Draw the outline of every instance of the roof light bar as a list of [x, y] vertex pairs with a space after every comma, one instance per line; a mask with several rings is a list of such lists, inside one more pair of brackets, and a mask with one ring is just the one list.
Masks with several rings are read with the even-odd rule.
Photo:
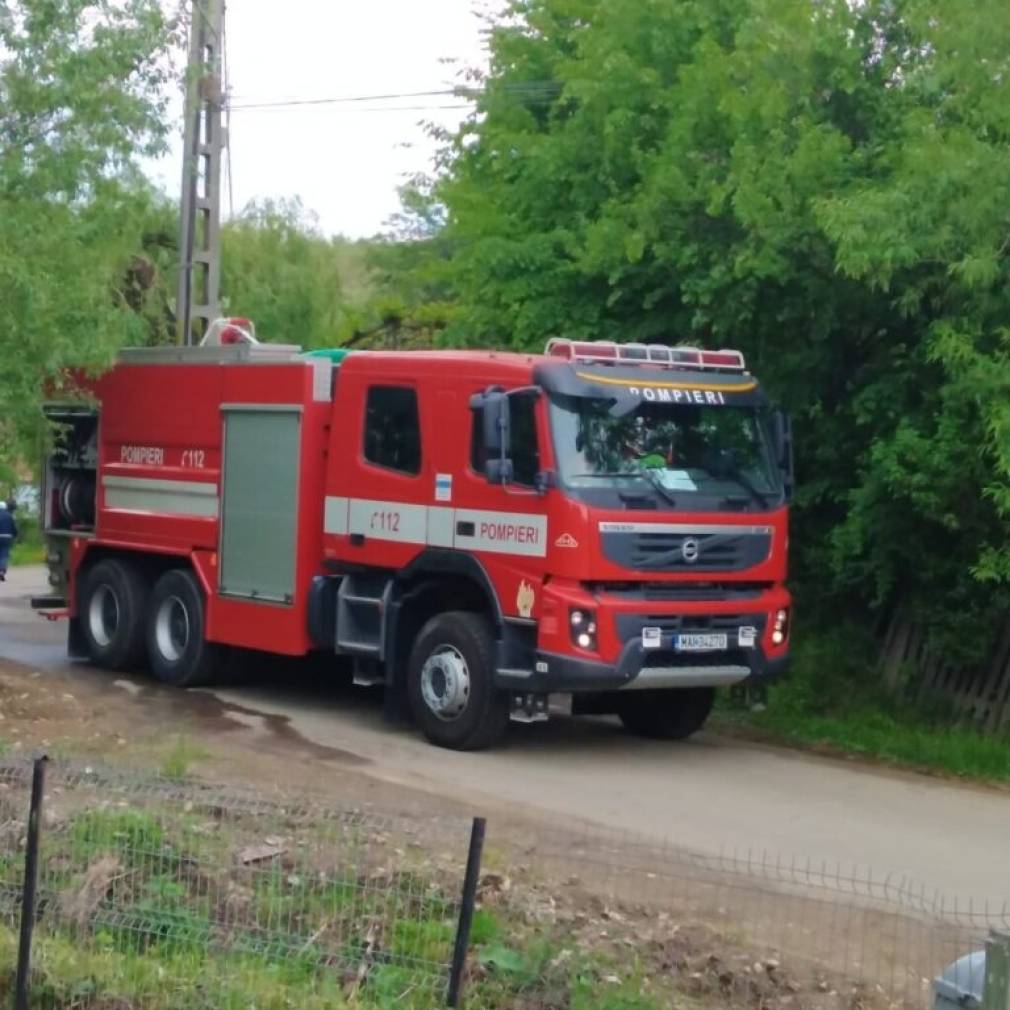
[[633, 343], [621, 344], [610, 341], [578, 341], [565, 338], [554, 338], [548, 341], [545, 351], [547, 355], [564, 358], [571, 361], [621, 363], [642, 363], [673, 367], [735, 371], [746, 371], [746, 362], [741, 352], [727, 349], [707, 350], [695, 347]]

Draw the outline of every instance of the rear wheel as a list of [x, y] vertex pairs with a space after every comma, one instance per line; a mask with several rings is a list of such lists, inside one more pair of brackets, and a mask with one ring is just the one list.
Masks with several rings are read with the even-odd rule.
[[639, 735], [654, 738], [677, 740], [688, 738], [703, 726], [714, 706], [715, 688], [683, 688], [685, 689], [628, 692], [619, 699], [618, 713], [626, 728]]
[[78, 618], [88, 657], [95, 664], [114, 670], [121, 670], [143, 665], [145, 647], [144, 632], [144, 618], [148, 588], [137, 566], [127, 560], [107, 559], [97, 563], [85, 574], [78, 603]]
[[205, 609], [203, 593], [190, 571], [175, 569], [164, 573], [153, 588], [148, 608], [146, 635], [151, 667], [158, 679], [167, 684], [180, 687], [200, 686], [213, 680], [221, 667], [224, 651], [223, 647], [205, 640]]
[[493, 687], [494, 638], [490, 622], [483, 615], [467, 612], [449, 612], [432, 618], [422, 627], [411, 652], [408, 667], [408, 696], [413, 717], [429, 741], [439, 746], [460, 750], [476, 750], [490, 747], [501, 739], [507, 729], [509, 718], [509, 695]]

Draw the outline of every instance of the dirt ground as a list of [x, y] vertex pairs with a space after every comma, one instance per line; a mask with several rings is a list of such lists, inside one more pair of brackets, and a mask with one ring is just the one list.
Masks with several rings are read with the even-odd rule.
[[[857, 909], [838, 895], [802, 895], [761, 881], [700, 871], [687, 857], [646, 847], [636, 853], [634, 840], [583, 825], [535, 818], [505, 803], [493, 816], [482, 896], [489, 905], [505, 900], [519, 903], [531, 929], [562, 930], [578, 948], [607, 948], [611, 957], [632, 957], [647, 974], [676, 977], [679, 989], [706, 1003], [775, 1008], [866, 1008], [925, 1005], [929, 976], [959, 953], [949, 936], [919, 922], [901, 922], [877, 909]], [[41, 671], [13, 663], [0, 663], [0, 738], [8, 756], [41, 753], [128, 768], [185, 770], [201, 779], [283, 795], [310, 791], [316, 801], [454, 822], [475, 813], [467, 804], [384, 780], [368, 759], [301, 738], [284, 720], [223, 703], [210, 693], [181, 694], [139, 678], [119, 677], [80, 666], [67, 671]]]
[[353, 754], [315, 744], [285, 730], [283, 722], [221, 704], [213, 695], [196, 692], [181, 694], [138, 677], [117, 676], [78, 665], [70, 671], [38, 671], [22, 665], [0, 661], [0, 741], [7, 753], [101, 760], [120, 767], [136, 766], [157, 771], [170, 761], [183, 760], [191, 774], [227, 785], [251, 787], [271, 793], [310, 788], [313, 794], [349, 805], [363, 804], [391, 809], [464, 814], [464, 807], [361, 774], [367, 762]]

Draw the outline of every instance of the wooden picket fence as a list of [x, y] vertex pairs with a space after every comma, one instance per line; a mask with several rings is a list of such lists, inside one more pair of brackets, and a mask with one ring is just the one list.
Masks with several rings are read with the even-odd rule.
[[985, 732], [996, 733], [1010, 728], [1010, 617], [1005, 621], [996, 646], [987, 663], [977, 669], [967, 669], [954, 665], [928, 651], [924, 632], [897, 613], [891, 621], [886, 634], [881, 655], [885, 684], [893, 691], [910, 689], [918, 700], [941, 700], [952, 705], [959, 718]]

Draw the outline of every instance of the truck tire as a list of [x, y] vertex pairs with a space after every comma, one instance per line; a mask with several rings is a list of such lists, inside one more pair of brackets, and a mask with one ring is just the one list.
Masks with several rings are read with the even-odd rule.
[[155, 585], [149, 601], [146, 626], [147, 647], [152, 671], [161, 682], [176, 687], [192, 687], [211, 683], [221, 666], [224, 653], [223, 647], [205, 640], [205, 607], [203, 593], [192, 573], [182, 568], [164, 572]]
[[434, 616], [422, 627], [412, 649], [408, 663], [407, 692], [412, 715], [427, 739], [435, 745], [457, 750], [477, 750], [492, 746], [503, 737], [509, 723], [509, 695], [495, 688], [493, 681], [495, 642], [490, 622], [480, 614], [458, 611]]
[[618, 713], [625, 727], [633, 733], [647, 737], [672, 740], [686, 739], [701, 728], [707, 719], [713, 707], [715, 695], [714, 688], [699, 687], [680, 689], [630, 692], [619, 699]]
[[137, 565], [127, 560], [107, 559], [97, 563], [84, 575], [78, 602], [78, 618], [87, 656], [96, 665], [112, 670], [122, 670], [143, 666], [145, 656], [144, 619], [148, 588]]

